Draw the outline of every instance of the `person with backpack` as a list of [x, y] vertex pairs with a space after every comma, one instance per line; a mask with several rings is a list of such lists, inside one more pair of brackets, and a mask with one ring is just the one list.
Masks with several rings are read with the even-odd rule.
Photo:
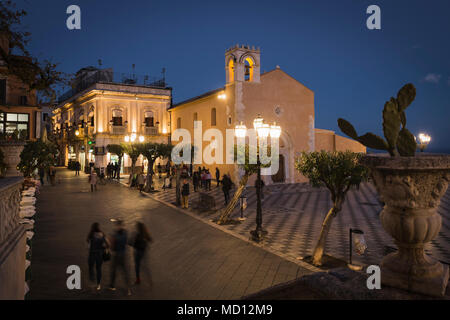
[[[88, 246], [89, 246], [88, 264], [89, 268], [89, 276], [91, 281], [94, 282], [96, 279], [96, 290], [100, 291], [101, 287], [102, 271], [102, 266], [105, 256], [109, 249], [110, 245], [103, 232], [101, 231], [99, 223], [92, 223], [91, 229], [87, 237]], [[95, 265], [95, 271], [93, 270]]]
[[[134, 249], [134, 257], [135, 267], [136, 279], [135, 284], [140, 284], [141, 280], [140, 275], [141, 265], [144, 258], [147, 250], [148, 244], [152, 242], [152, 239], [145, 225], [141, 222], [136, 222], [136, 233], [133, 240], [132, 245]], [[151, 282], [150, 272], [148, 272], [150, 278], [149, 281]], [[148, 266], [146, 267], [147, 271], [148, 271]]]

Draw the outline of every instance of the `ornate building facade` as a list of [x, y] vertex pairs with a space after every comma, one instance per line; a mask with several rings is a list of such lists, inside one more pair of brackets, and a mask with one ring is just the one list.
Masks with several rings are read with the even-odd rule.
[[[118, 162], [117, 156], [107, 152], [107, 144], [119, 144], [126, 141], [135, 142], [161, 142], [168, 143], [168, 115], [167, 110], [171, 104], [172, 89], [166, 86], [164, 79], [150, 82], [146, 76], [142, 82], [135, 76], [126, 77], [116, 74], [110, 69], [100, 69], [89, 67], [80, 70], [77, 74], [74, 89], [64, 95], [53, 113], [53, 120], [56, 133], [60, 138], [65, 166], [70, 161], [79, 161], [84, 169], [92, 160], [97, 168], [106, 167], [109, 162]], [[123, 163], [122, 171], [127, 172], [132, 162], [126, 154]], [[143, 165], [142, 155], [136, 165]]]

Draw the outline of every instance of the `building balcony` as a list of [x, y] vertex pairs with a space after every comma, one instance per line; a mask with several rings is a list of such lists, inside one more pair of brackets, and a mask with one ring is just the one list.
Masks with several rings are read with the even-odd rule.
[[110, 134], [117, 135], [125, 135], [127, 132], [127, 126], [121, 125], [123, 126], [111, 125], [110, 128]]
[[147, 135], [155, 136], [158, 135], [158, 127], [144, 127], [144, 134]]

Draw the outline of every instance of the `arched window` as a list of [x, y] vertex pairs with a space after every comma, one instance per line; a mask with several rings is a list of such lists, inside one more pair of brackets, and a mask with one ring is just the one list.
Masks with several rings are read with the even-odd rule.
[[245, 73], [244, 77], [245, 81], [249, 81], [249, 82], [253, 81], [253, 74], [254, 64], [253, 60], [249, 57], [246, 57], [244, 62], [245, 64]]
[[118, 109], [114, 109], [112, 112], [112, 125], [115, 126], [121, 126], [123, 125], [122, 116], [122, 110]]
[[216, 108], [212, 108], [211, 111], [211, 126], [215, 126], [216, 124]]
[[234, 80], [234, 60], [232, 59], [230, 59], [228, 65], [228, 71], [229, 81], [227, 82], [233, 82]]
[[198, 121], [198, 114], [196, 111], [193, 115], [193, 127], [196, 128], [195, 122]]
[[177, 119], [177, 129], [181, 128], [181, 119], [179, 116]]
[[145, 126], [148, 127], [154, 127], [154, 115], [152, 111], [146, 111], [144, 114], [144, 118]]

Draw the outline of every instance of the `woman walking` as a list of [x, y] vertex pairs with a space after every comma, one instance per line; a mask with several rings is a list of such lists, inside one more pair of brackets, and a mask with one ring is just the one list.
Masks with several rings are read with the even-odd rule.
[[[142, 261], [145, 255], [146, 250], [149, 243], [153, 241], [145, 225], [141, 222], [136, 222], [136, 234], [134, 238], [132, 245], [134, 249], [134, 260], [135, 264], [136, 280], [135, 284], [140, 284], [141, 282], [140, 274], [141, 266]], [[148, 265], [146, 270], [148, 271]], [[149, 276], [151, 274], [148, 272]], [[151, 281], [151, 277], [149, 280]]]
[[[102, 267], [103, 259], [103, 255], [104, 251], [109, 249], [109, 243], [104, 234], [100, 229], [99, 223], [93, 223], [90, 231], [87, 237], [87, 240], [89, 248], [89, 254], [88, 258], [89, 272], [90, 279], [93, 283], [96, 277], [97, 290], [101, 290]], [[95, 269], [96, 272], [94, 272], [94, 265]]]

